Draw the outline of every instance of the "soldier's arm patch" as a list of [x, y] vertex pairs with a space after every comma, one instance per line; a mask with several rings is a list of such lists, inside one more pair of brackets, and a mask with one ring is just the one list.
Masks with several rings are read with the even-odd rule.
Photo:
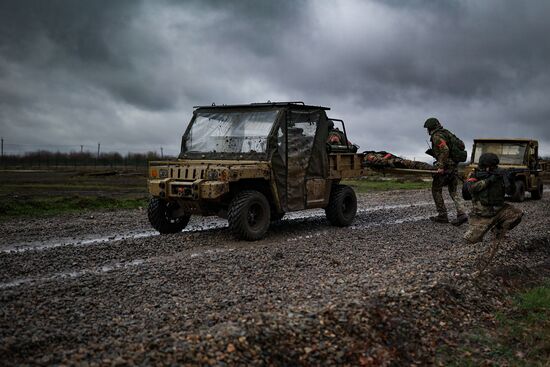
[[441, 139], [439, 143], [438, 145], [437, 143], [437, 147], [440, 149], [442, 149], [447, 146], [446, 141], [442, 139]]

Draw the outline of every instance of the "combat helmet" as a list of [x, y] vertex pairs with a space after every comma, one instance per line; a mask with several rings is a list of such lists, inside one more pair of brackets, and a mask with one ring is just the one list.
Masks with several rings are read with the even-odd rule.
[[479, 161], [479, 167], [482, 168], [496, 167], [499, 163], [499, 159], [497, 155], [493, 153], [484, 153], [480, 156]]
[[443, 128], [442, 127], [438, 119], [434, 117], [431, 117], [427, 119], [424, 124], [424, 128], [426, 128], [430, 131], [432, 131], [439, 128]]
[[328, 128], [329, 130], [333, 130], [334, 128], [334, 124], [333, 120], [329, 119], [328, 122]]

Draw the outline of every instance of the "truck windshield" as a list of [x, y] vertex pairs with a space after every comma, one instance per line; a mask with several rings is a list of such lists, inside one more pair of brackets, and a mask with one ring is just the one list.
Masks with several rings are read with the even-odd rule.
[[268, 136], [275, 121], [279, 110], [270, 110], [268, 111], [242, 112], [219, 111], [221, 112], [201, 112], [197, 113], [186, 140], [186, 147], [188, 152], [221, 153], [264, 153], [266, 150]]
[[517, 143], [509, 142], [511, 143], [493, 142], [476, 142], [474, 154], [474, 163], [478, 163], [480, 156], [484, 153], [493, 153], [498, 156], [501, 164], [521, 165], [524, 164], [524, 157], [527, 144], [525, 143]]

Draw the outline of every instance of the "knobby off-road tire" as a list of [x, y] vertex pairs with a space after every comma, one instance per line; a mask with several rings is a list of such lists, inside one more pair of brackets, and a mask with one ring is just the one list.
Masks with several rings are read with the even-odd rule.
[[189, 221], [191, 215], [186, 215], [175, 218], [170, 214], [179, 207], [177, 203], [170, 202], [157, 198], [151, 198], [149, 202], [148, 211], [148, 219], [153, 228], [162, 234], [179, 233], [185, 228]]
[[543, 183], [539, 178], [538, 186], [537, 184], [537, 189], [530, 192], [531, 194], [531, 198], [535, 200], [539, 200], [542, 199], [544, 190]]
[[342, 227], [349, 226], [354, 220], [357, 210], [357, 200], [355, 192], [351, 187], [343, 185], [336, 185], [333, 189], [331, 193], [328, 206], [325, 209], [326, 217], [332, 225]]
[[523, 181], [521, 180], [516, 180], [515, 183], [515, 191], [513, 195], [512, 196], [512, 200], [516, 202], [523, 202], [525, 199], [525, 185]]
[[229, 226], [230, 230], [236, 238], [251, 241], [258, 240], [264, 237], [270, 225], [271, 209], [266, 197], [260, 192], [253, 190], [244, 190], [237, 194], [233, 199], [229, 206], [228, 217]]

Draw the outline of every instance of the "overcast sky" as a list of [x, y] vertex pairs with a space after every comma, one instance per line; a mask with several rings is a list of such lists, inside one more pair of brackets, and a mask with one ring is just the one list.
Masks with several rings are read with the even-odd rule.
[[0, 135], [4, 137], [6, 153], [42, 148], [79, 150], [81, 144], [92, 151], [99, 141], [104, 151], [136, 152], [159, 149], [176, 154], [194, 105], [295, 100], [332, 107], [329, 116], [344, 119], [351, 140], [361, 146], [361, 150], [384, 150], [423, 160], [428, 136], [422, 122], [433, 115], [470, 145], [473, 137], [531, 137], [539, 140], [543, 153], [550, 155], [550, 1], [483, 0], [445, 1], [355, 1], [351, 0], [271, 1], [175, 1], [1, 0], [0, 5]]

